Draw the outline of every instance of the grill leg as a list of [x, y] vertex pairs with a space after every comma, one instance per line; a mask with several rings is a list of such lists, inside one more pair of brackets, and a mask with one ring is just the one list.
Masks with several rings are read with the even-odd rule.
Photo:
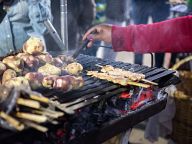
[[130, 135], [132, 130], [133, 129], [130, 129], [125, 132], [121, 134], [120, 143], [121, 144], [128, 144]]

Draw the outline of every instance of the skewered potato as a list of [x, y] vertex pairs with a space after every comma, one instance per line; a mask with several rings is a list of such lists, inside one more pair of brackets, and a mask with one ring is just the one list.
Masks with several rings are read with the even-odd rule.
[[32, 37], [30, 38], [25, 42], [23, 46], [23, 50], [25, 53], [32, 54], [39, 54], [43, 52], [45, 50], [44, 45], [42, 40], [36, 37]]
[[61, 69], [55, 66], [48, 63], [46, 63], [46, 64], [38, 69], [38, 72], [43, 74], [44, 75], [60, 75], [61, 73]]
[[65, 68], [66, 71], [70, 74], [77, 75], [82, 72], [83, 68], [83, 66], [79, 63], [73, 62], [75, 63], [68, 64]]
[[3, 74], [2, 79], [2, 84], [5, 84], [5, 82], [17, 76], [16, 72], [15, 71], [11, 69], [7, 69]]

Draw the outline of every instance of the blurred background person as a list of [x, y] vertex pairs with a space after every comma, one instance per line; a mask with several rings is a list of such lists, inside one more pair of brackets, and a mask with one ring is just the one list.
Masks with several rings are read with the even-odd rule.
[[[69, 50], [73, 50], [79, 47], [80, 45], [81, 37], [88, 28], [92, 25], [93, 21], [95, 18], [95, 4], [94, 0], [68, 0], [67, 6], [68, 12], [68, 42]], [[58, 0], [56, 1], [54, 1], [51, 6], [53, 17], [53, 24], [56, 29], [60, 35], [61, 30], [60, 23], [60, 9], [59, 11], [60, 5], [60, 1]], [[46, 39], [47, 44], [47, 48], [49, 51], [53, 51], [60, 50], [59, 48], [50, 36], [47, 36]], [[87, 54], [93, 52], [91, 51], [92, 52], [87, 52]]]
[[[170, 1], [166, 0], [131, 0], [132, 9], [131, 10], [131, 17], [133, 21], [134, 24], [147, 24], [150, 16], [152, 18], [152, 22], [157, 22], [162, 21], [168, 18], [168, 17], [170, 13], [170, 5], [167, 3]], [[162, 67], [164, 60], [164, 53], [159, 53], [161, 54], [155, 54], [155, 66], [158, 67]], [[143, 59], [143, 55], [141, 54], [135, 54], [135, 63], [138, 64], [142, 64]]]
[[[127, 10], [126, 12], [127, 5], [125, 4], [127, 4], [126, 2], [130, 0], [120, 0], [122, 1], [114, 0], [105, 0], [106, 4], [105, 17], [106, 15], [106, 21], [105, 23], [117, 25], [121, 26], [125, 25], [126, 20], [127, 16], [126, 15]], [[99, 50], [99, 54], [101, 58], [115, 60], [116, 56], [116, 52], [113, 51], [111, 46], [111, 49], [110, 46], [111, 45], [104, 44], [105, 46], [109, 46], [108, 48], [100, 48]]]
[[[0, 16], [2, 21], [0, 23], [0, 44], [1, 42], [0, 51], [0, 56], [4, 56], [13, 51], [16, 51], [22, 48], [24, 42], [31, 36], [37, 36], [43, 39], [43, 35], [45, 34], [46, 30], [46, 29], [43, 23], [45, 19], [52, 19], [50, 5], [50, 0], [5, 0], [0, 0], [0, 8], [1, 6]], [[4, 12], [4, 16], [2, 15]]]

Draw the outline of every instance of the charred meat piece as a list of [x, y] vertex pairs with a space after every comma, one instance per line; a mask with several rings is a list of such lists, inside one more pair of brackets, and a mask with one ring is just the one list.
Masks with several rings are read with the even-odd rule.
[[45, 87], [50, 88], [52, 88], [55, 81], [58, 76], [56, 75], [48, 75], [50, 76], [45, 76], [42, 81], [42, 85]]
[[77, 75], [81, 73], [83, 69], [83, 66], [79, 63], [73, 62], [75, 63], [68, 64], [65, 68], [65, 69], [68, 73], [73, 75]]
[[43, 53], [38, 55], [34, 56], [37, 58], [38, 58], [41, 64], [50, 63], [52, 63], [53, 59], [52, 55], [51, 55], [48, 53]]
[[25, 53], [20, 53], [16, 56], [22, 59], [27, 67], [34, 68], [38, 67], [39, 65], [39, 59], [35, 57], [32, 55]]
[[16, 71], [15, 71], [11, 69], [7, 69], [3, 74], [2, 79], [2, 84], [5, 84], [5, 82], [17, 76]]
[[5, 58], [4, 58], [2, 62], [8, 66], [10, 68], [16, 71], [17, 72], [21, 72], [24, 66], [24, 64], [23, 60], [15, 56], [9, 56]]
[[36, 37], [32, 37], [30, 38], [24, 43], [23, 48], [23, 52], [30, 54], [39, 54], [44, 52], [45, 48], [44, 49], [44, 44], [42, 40]]
[[44, 77], [41, 73], [35, 72], [29, 72], [31, 73], [27, 73], [25, 76], [25, 77], [29, 82], [32, 89], [36, 89], [37, 88], [42, 87], [42, 82]]
[[43, 74], [44, 75], [60, 75], [61, 73], [61, 69], [55, 66], [48, 63], [46, 63], [46, 64], [38, 69], [38, 72]]
[[55, 89], [59, 89], [66, 92], [72, 90], [72, 86], [70, 82], [69, 76], [63, 76], [61, 77], [57, 77], [55, 81], [54, 80], [53, 88]]

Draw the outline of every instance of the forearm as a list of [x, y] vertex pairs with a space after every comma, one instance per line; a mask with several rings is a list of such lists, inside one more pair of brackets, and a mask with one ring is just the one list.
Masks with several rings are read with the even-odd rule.
[[121, 27], [113, 26], [112, 31], [112, 41], [113, 47], [115, 51], [132, 51], [140, 53], [157, 52], [191, 52], [192, 50], [192, 16], [185, 16], [187, 17], [183, 17], [165, 21], [157, 23], [145, 25], [132, 25], [125, 27]]

